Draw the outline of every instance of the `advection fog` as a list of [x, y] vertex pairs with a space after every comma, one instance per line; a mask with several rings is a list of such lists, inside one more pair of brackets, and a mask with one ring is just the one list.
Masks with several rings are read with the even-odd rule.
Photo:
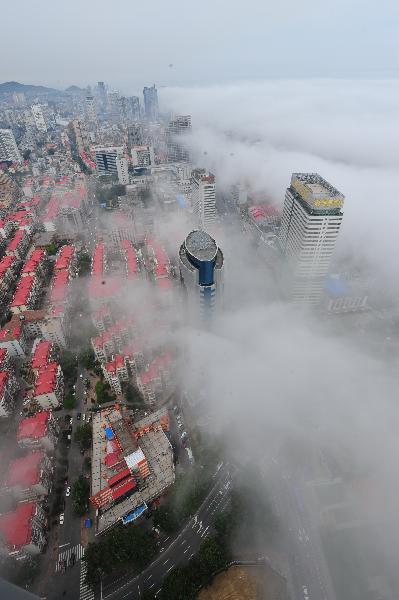
[[[378, 574], [387, 567], [398, 546], [399, 522], [393, 498], [397, 497], [399, 476], [397, 423], [399, 418], [397, 399], [398, 348], [395, 338], [398, 270], [397, 257], [399, 167], [399, 82], [390, 81], [278, 81], [221, 87], [163, 90], [162, 101], [179, 114], [192, 113], [194, 126], [190, 146], [198, 161], [216, 172], [219, 190], [226, 190], [238, 180], [247, 180], [253, 189], [267, 191], [274, 204], [280, 208], [292, 171], [317, 171], [345, 194], [344, 221], [333, 261], [349, 268], [361, 265], [373, 283], [372, 310], [363, 317], [347, 316], [336, 318], [303, 313], [279, 300], [278, 287], [269, 272], [238, 232], [223, 230], [218, 241], [225, 254], [225, 309], [211, 331], [191, 330], [183, 336], [189, 354], [184, 375], [187, 389], [200, 399], [197, 405], [199, 420], [216, 433], [224, 435], [231, 452], [242, 460], [264, 465], [297, 442], [305, 452], [291, 453], [287, 469], [314, 490], [324, 480], [327, 488], [343, 478], [342, 498], [335, 502], [350, 506], [354, 516], [342, 525], [358, 540], [360, 533], [374, 542], [366, 547], [377, 551]], [[324, 468], [327, 455], [330, 469]], [[354, 572], [353, 580], [363, 575]]]

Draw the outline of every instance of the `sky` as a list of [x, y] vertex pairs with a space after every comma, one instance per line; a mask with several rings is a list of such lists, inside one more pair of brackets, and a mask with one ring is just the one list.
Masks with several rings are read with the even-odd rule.
[[16, 3], [8, 3], [2, 12], [2, 34], [0, 38], [0, 81], [16, 80], [25, 83], [40, 83], [62, 88], [71, 84], [84, 85], [102, 80], [125, 93], [136, 91], [146, 84], [156, 82], [159, 86], [225, 83], [245, 79], [264, 79], [270, 77], [396, 77], [399, 73], [399, 52], [397, 42], [398, 3], [393, 0], [336, 0], [326, 3], [319, 0], [282, 0], [278, 3], [267, 0], [248, 0], [244, 4], [227, 0], [202, 0], [199, 5], [181, 0], [154, 0], [148, 3], [119, 0], [113, 3], [103, 0], [56, 2], [52, 0], [22, 0]]

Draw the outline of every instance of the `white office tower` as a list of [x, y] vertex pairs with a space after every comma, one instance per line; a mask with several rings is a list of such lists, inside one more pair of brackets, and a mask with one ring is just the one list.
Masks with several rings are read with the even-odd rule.
[[190, 157], [189, 152], [184, 145], [184, 136], [191, 133], [191, 115], [178, 115], [173, 117], [168, 126], [167, 131], [167, 156], [168, 162], [190, 162]]
[[213, 238], [205, 231], [194, 230], [188, 234], [179, 251], [179, 259], [180, 279], [187, 298], [188, 307], [192, 314], [202, 317], [209, 317], [214, 312], [215, 308], [221, 304], [223, 292], [223, 267], [224, 261], [223, 254]]
[[22, 159], [18, 148], [16, 142], [13, 132], [9, 129], [0, 129], [0, 162], [3, 161], [17, 162], [21, 163]]
[[118, 178], [119, 183], [125, 185], [129, 184], [128, 162], [125, 156], [123, 155], [117, 155], [116, 162], [116, 163]]
[[136, 167], [147, 167], [155, 165], [155, 155], [153, 146], [144, 145], [142, 146], [135, 146], [131, 148], [132, 165]]
[[31, 109], [34, 121], [36, 127], [40, 132], [45, 133], [47, 132], [47, 126], [44, 114], [43, 107], [39, 104], [35, 104], [37, 105], [32, 105]]
[[90, 95], [86, 96], [86, 113], [87, 121], [91, 124], [95, 125], [97, 120], [95, 101], [94, 97]]
[[192, 171], [191, 179], [192, 191], [192, 204], [195, 217], [198, 223], [198, 228], [205, 230], [213, 225], [216, 219], [216, 206], [215, 183], [215, 176], [204, 169], [196, 169]]
[[123, 147], [95, 147], [94, 149], [96, 166], [98, 175], [118, 175], [118, 163], [117, 159], [124, 157], [124, 151]]
[[291, 180], [291, 184], [286, 193], [279, 239], [281, 249], [286, 260], [287, 274], [287, 288], [290, 296], [294, 302], [314, 305], [319, 303], [324, 287], [330, 263], [343, 217], [341, 210], [344, 202], [344, 196], [317, 173], [293, 173]]

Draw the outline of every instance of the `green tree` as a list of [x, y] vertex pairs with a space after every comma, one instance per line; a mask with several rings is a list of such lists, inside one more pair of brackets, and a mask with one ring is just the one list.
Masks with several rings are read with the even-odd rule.
[[82, 350], [79, 354], [79, 362], [83, 364], [84, 367], [88, 370], [93, 370], [95, 366], [95, 355], [93, 349], [90, 347], [87, 348]]
[[77, 363], [75, 355], [71, 352], [65, 349], [61, 354], [60, 358], [60, 362], [63, 373], [65, 378], [70, 381], [74, 381], [76, 379], [77, 371]]
[[49, 256], [53, 256], [57, 253], [58, 249], [58, 247], [54, 240], [44, 248], [46, 248], [46, 251]]
[[81, 276], [85, 275], [90, 272], [91, 264], [91, 257], [87, 252], [81, 251], [77, 254], [77, 258], [78, 272], [80, 276]]
[[74, 433], [74, 440], [79, 443], [82, 450], [86, 450], [91, 447], [92, 435], [92, 427], [90, 423], [83, 423], [82, 425], [78, 426]]
[[138, 387], [133, 383], [133, 382], [129, 381], [124, 384], [123, 389], [126, 401], [128, 404], [143, 405], [144, 403], [144, 399]]
[[191, 578], [191, 567], [176, 567], [167, 574], [163, 581], [160, 596], [161, 600], [192, 600], [196, 595], [195, 587]]
[[89, 493], [90, 489], [89, 484], [86, 478], [81, 475], [74, 483], [72, 487], [72, 491], [71, 495], [73, 503], [73, 508], [75, 513], [79, 516], [83, 516], [88, 508], [89, 497]]
[[64, 409], [69, 410], [73, 409], [75, 407], [76, 403], [75, 397], [73, 395], [69, 394], [64, 397], [63, 404]]
[[87, 571], [86, 580], [88, 584], [92, 586], [98, 583], [101, 576], [107, 575], [111, 574], [114, 570], [127, 567], [141, 570], [150, 563], [154, 556], [156, 551], [156, 545], [154, 536], [150, 533], [146, 532], [131, 524], [126, 526], [120, 525], [116, 527], [108, 534], [101, 537], [97, 544], [89, 544], [84, 559], [87, 565]]
[[95, 386], [95, 390], [97, 402], [98, 404], [102, 404], [108, 402], [114, 401], [115, 397], [110, 393], [110, 385], [106, 382], [99, 380]]

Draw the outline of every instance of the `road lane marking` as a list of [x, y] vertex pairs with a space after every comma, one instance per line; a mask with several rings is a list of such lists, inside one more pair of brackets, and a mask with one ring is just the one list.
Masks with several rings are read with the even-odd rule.
[[166, 565], [169, 561], [171, 559], [167, 559], [163, 564], [164, 565]]
[[170, 567], [169, 568], [166, 572], [167, 573], [173, 569], [175, 567], [173, 565]]
[[185, 551], [184, 549], [184, 553], [185, 555], [187, 551], [188, 552], [190, 549], [190, 547], [187, 547]]

